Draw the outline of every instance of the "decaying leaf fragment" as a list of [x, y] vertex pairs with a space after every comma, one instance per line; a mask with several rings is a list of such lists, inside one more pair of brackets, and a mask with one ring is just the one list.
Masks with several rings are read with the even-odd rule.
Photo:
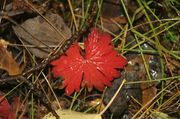
[[7, 46], [9, 43], [2, 39], [0, 39], [0, 58], [1, 56], [0, 61], [0, 69], [6, 70], [8, 73], [8, 74], [12, 76], [12, 75], [16, 75], [21, 74], [22, 71], [19, 66], [13, 58], [10, 52], [8, 52], [6, 48], [7, 48]]
[[[52, 24], [60, 31], [58, 32], [45, 20], [40, 16], [38, 16], [34, 18], [26, 20], [25, 22], [21, 24], [21, 28], [20, 26], [14, 26], [13, 28], [16, 34], [21, 40], [22, 44], [30, 46], [33, 46], [31, 47], [27, 47], [31, 52], [31, 53], [37, 57], [43, 58], [47, 57], [49, 53], [53, 50], [53, 46], [54, 47], [61, 42], [71, 37], [71, 32], [70, 30], [64, 22], [62, 17], [57, 14], [52, 13], [49, 13], [45, 14], [46, 19]], [[62, 36], [63, 34], [63, 38]]]
[[[69, 110], [64, 110], [58, 109], [60, 110], [56, 110], [57, 114], [59, 115], [61, 119], [102, 119], [101, 115], [99, 114], [89, 114], [78, 112], [73, 111]], [[52, 113], [50, 113], [46, 115], [42, 118], [45, 119], [56, 119], [55, 115], [54, 117]]]

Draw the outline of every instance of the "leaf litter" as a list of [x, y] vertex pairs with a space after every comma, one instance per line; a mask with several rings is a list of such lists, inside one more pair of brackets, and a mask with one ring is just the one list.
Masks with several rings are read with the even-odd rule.
[[[169, 26], [171, 23], [175, 23], [177, 19], [171, 18], [178, 12], [176, 8], [178, 4], [171, 5], [175, 1], [168, 3], [168, 1], [163, 3], [155, 1], [148, 2], [125, 0], [123, 1], [107, 0], [99, 3], [102, 9], [102, 13], [98, 14], [96, 19], [101, 18], [96, 23], [96, 27], [103, 28], [100, 30], [110, 33], [113, 39], [112, 45], [128, 59], [128, 63], [123, 71], [114, 69], [121, 73], [121, 77], [112, 76], [112, 82], [110, 79], [110, 83], [95, 80], [98, 76], [92, 78], [90, 87], [85, 80], [84, 74], [87, 70], [82, 70], [80, 81], [76, 87], [71, 81], [72, 89], [69, 88], [71, 96], [64, 95], [64, 91], [60, 88], [55, 90], [57, 97], [62, 97], [68, 102], [73, 102], [65, 106], [61, 105], [66, 116], [71, 116], [79, 118], [82, 115], [88, 118], [88, 114], [79, 113], [90, 111], [94, 117], [100, 108], [95, 107], [96, 104], [89, 105], [87, 97], [91, 96], [92, 100], [98, 99], [96, 98], [102, 95], [101, 104], [107, 104], [111, 99], [116, 91], [118, 86], [121, 84], [123, 79], [128, 80], [126, 84], [115, 98], [108, 110], [103, 114], [103, 118], [111, 118], [116, 119], [122, 117], [150, 117], [154, 118], [166, 117], [170, 118], [176, 116], [177, 112], [178, 96], [179, 85], [178, 81], [174, 81], [174, 79], [178, 79], [179, 70], [178, 51], [178, 37], [179, 25]], [[26, 80], [32, 80], [36, 77], [36, 81], [32, 84], [36, 87], [44, 87], [51, 103], [54, 102], [58, 103], [52, 95], [44, 80], [46, 77], [50, 84], [56, 82], [62, 83], [65, 89], [71, 84], [64, 85], [66, 78], [63, 79], [63, 75], [58, 74], [58, 77], [53, 77], [54, 72], [51, 71], [51, 66], [46, 57], [60, 42], [67, 39], [75, 34], [75, 27], [83, 25], [84, 18], [80, 15], [88, 16], [88, 13], [84, 11], [88, 2], [83, 3], [82, 1], [71, 3], [72, 1], [65, 2], [57, 1], [50, 1], [43, 3], [43, 1], [35, 1], [29, 0], [28, 5], [25, 1], [17, 0], [13, 0], [13, 5], [11, 11], [0, 11], [0, 17], [1, 21], [0, 30], [0, 34], [3, 39], [9, 39], [13, 43], [20, 43], [20, 45], [14, 45], [15, 50], [11, 50], [7, 49], [8, 42], [0, 46], [3, 51], [0, 56], [2, 56], [1, 63], [1, 69], [5, 70], [15, 79], [14, 82], [6, 81], [9, 83], [4, 83], [5, 79], [11, 78], [2, 70], [0, 82], [3, 82], [0, 86], [0, 91], [8, 92], [10, 88], [21, 81], [16, 79], [18, 76], [11, 75], [10, 70], [19, 66], [11, 55], [17, 55], [16, 49], [19, 53], [23, 47], [27, 48], [36, 58], [29, 57], [28, 52], [25, 57], [28, 57], [28, 64], [23, 72], [13, 73], [25, 77]], [[72, 49], [72, 47], [76, 46], [76, 52], [73, 52], [71, 56], [79, 54], [80, 59], [84, 59], [87, 54], [87, 49], [81, 49], [78, 44], [86, 37], [85, 31], [80, 37], [76, 37], [79, 41], [70, 45], [70, 49], [63, 55], [57, 57], [60, 59], [63, 57], [68, 57], [68, 51]], [[40, 98], [35, 96], [29, 104], [33, 107], [34, 103], [34, 112], [29, 110], [26, 114], [29, 117], [35, 115], [35, 117], [39, 118], [44, 116], [39, 110], [44, 107], [38, 102]], [[63, 34], [70, 34], [63, 39], [50, 24], [49, 24], [39, 15], [32, 13], [36, 9], [46, 9], [40, 12]], [[167, 51], [163, 49], [163, 54], [158, 54], [156, 45], [154, 41], [154, 36], [160, 39], [160, 44], [169, 50], [170, 54], [166, 55]], [[23, 85], [16, 91], [20, 96], [27, 91], [29, 85]], [[12, 25], [8, 20], [12, 21], [12, 19], [20, 23], [20, 25]], [[7, 61], [10, 64], [17, 64], [12, 68], [7, 68], [10, 66], [3, 61]], [[157, 27], [154, 34], [152, 27], [148, 27], [150, 23], [155, 27]], [[71, 79], [75, 79], [73, 72], [68, 72]], [[11, 104], [8, 105], [6, 99], [6, 107], [9, 108], [14, 102], [8, 99]], [[147, 19], [144, 11], [148, 11], [150, 22]], [[1, 8], [4, 8], [5, 2], [0, 1]], [[44, 69], [42, 75], [38, 74], [40, 69]], [[62, 61], [59, 60], [55, 66], [61, 65]], [[106, 85], [110, 87], [104, 89], [103, 95], [101, 91]], [[66, 28], [70, 31], [59, 28], [59, 25]], [[39, 62], [43, 62], [44, 58], [46, 58], [44, 66]], [[136, 44], [136, 37], [141, 42]], [[87, 87], [92, 92], [89, 92], [83, 87]], [[14, 91], [12, 94], [8, 94], [7, 98], [11, 95], [15, 96]], [[10, 15], [8, 19], [6, 15], [8, 15], [13, 12], [13, 16]], [[153, 100], [152, 105], [146, 105]], [[162, 18], [170, 18], [174, 19], [172, 20], [164, 19]], [[170, 88], [165, 87], [172, 83]], [[50, 111], [44, 110], [43, 113], [47, 113]], [[60, 117], [63, 117], [62, 113], [60, 111]], [[142, 58], [142, 54], [145, 59], [143, 62]], [[150, 77], [146, 76], [149, 71]], [[152, 11], [149, 7], [155, 10], [156, 12]], [[142, 49], [137, 48], [139, 44]], [[85, 5], [81, 9], [80, 5]], [[62, 10], [57, 10], [60, 6]], [[170, 14], [174, 10], [175, 14]], [[138, 32], [134, 33], [134, 28]], [[173, 33], [173, 37], [168, 35]], [[73, 61], [70, 57], [68, 61]], [[144, 64], [148, 64], [145, 69]], [[28, 68], [33, 68], [33, 70], [28, 70]], [[57, 67], [55, 71], [60, 71]], [[103, 74], [104, 74], [101, 70], [97, 70]], [[37, 92], [42, 90], [37, 88]], [[133, 27], [129, 26], [132, 22]], [[69, 113], [68, 108], [72, 109]], [[167, 9], [166, 8], [167, 6], [172, 6]], [[128, 15], [132, 21], [129, 21]], [[29, 17], [25, 18], [24, 19], [24, 15]], [[138, 9], [140, 5], [142, 9]], [[163, 92], [160, 96], [159, 92]], [[35, 8], [31, 9], [33, 5]], [[87, 34], [89, 31], [85, 30]], [[121, 46], [117, 47], [119, 43]], [[80, 64], [82, 66], [80, 62], [75, 62]], [[146, 80], [149, 78], [153, 80]], [[144, 5], [142, 8], [141, 3]], [[18, 14], [15, 13], [19, 10]], [[14, 37], [15, 34], [18, 38]], [[13, 29], [9, 28], [13, 26]], [[98, 62], [92, 62], [96, 64]], [[29, 73], [26, 73], [27, 69]]]

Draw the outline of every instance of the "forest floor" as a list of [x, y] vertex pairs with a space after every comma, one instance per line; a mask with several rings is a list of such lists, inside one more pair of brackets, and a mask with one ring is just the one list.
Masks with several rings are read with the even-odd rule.
[[159, 1], [151, 0], [86, 0], [66, 0], [1, 0], [0, 3], [0, 99], [0, 119], [14, 119], [18, 118], [23, 119], [48, 119], [60, 117], [62, 119], [102, 119], [134, 119], [138, 118], [159, 119], [178, 119], [180, 116], [180, 35], [180, 2], [177, 0], [163, 0]]

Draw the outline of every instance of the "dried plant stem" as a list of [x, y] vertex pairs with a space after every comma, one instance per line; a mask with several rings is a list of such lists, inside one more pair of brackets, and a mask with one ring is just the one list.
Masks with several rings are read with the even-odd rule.
[[78, 32], [78, 27], [75, 16], [72, 5], [70, 0], [68, 0], [69, 7], [71, 12], [72, 16], [75, 26], [75, 27]]

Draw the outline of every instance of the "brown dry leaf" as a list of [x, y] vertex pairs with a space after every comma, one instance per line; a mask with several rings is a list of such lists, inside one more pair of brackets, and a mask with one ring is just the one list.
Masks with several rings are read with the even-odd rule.
[[173, 73], [178, 73], [178, 75], [180, 71], [178, 70], [180, 66], [180, 62], [174, 59], [169, 56], [164, 56], [166, 60], [166, 66], [168, 69], [169, 70], [172, 72], [170, 73], [175, 72]]
[[144, 105], [148, 103], [152, 98], [154, 98], [157, 93], [157, 87], [156, 89], [155, 85], [151, 85], [146, 83], [142, 83], [140, 86], [142, 91], [142, 105]]
[[[72, 110], [64, 110], [58, 109], [60, 110], [56, 110], [57, 113], [60, 117], [60, 119], [102, 119], [101, 115], [99, 114], [88, 114], [80, 112], [70, 111]], [[56, 117], [51, 114], [53, 113], [50, 113], [46, 115], [42, 118], [45, 119], [56, 119]]]
[[[25, 45], [29, 45], [34, 47], [27, 47], [32, 53], [34, 55], [37, 57], [43, 58], [47, 57], [49, 53], [53, 50], [53, 46], [54, 47], [64, 40], [65, 40], [71, 37], [71, 32], [69, 28], [67, 27], [62, 18], [62, 17], [57, 14], [51, 13], [47, 13], [45, 16], [49, 21], [50, 22], [62, 33], [65, 38], [65, 39], [63, 38], [61, 34], [60, 34], [49, 24], [40, 16], [38, 16], [34, 18], [26, 20], [25, 22], [20, 25], [24, 28], [22, 28], [19, 26], [17, 26], [13, 27], [14, 30], [17, 36], [19, 36], [22, 40], [21, 42]], [[24, 30], [25, 28], [26, 30], [26, 31]]]
[[[131, 67], [129, 64], [126, 68], [127, 72], [131, 72], [131, 75], [133, 70], [134, 70], [133, 68], [137, 69], [137, 71], [133, 76], [134, 78], [136, 74], [137, 76], [136, 78], [141, 81], [143, 81], [147, 80], [147, 76], [146, 71], [144, 65], [144, 63], [141, 56], [139, 56], [131, 60]], [[157, 92], [157, 88], [155, 87], [154, 83], [141, 83], [140, 86], [142, 97], [141, 98], [142, 105], [144, 105], [155, 96]], [[150, 62], [153, 62], [151, 61], [152, 57], [153, 56], [145, 55], [144, 55], [145, 60], [148, 66], [150, 67]]]
[[[23, 10], [27, 11], [31, 11], [29, 6], [26, 2], [25, 0], [13, 0], [12, 7], [13, 5], [13, 10], [22, 10], [23, 12]], [[32, 4], [32, 0], [28, 0], [29, 3]]]
[[[157, 89], [155, 85], [152, 83], [141, 83], [140, 85], [142, 96], [142, 100], [141, 98], [142, 105], [144, 105], [149, 102], [153, 97], [154, 99], [154, 97], [157, 93]], [[144, 65], [143, 64], [142, 58], [138, 57], [140, 58], [137, 58], [137, 63], [138, 61], [141, 66], [141, 69], [138, 75], [140, 76], [138, 77], [142, 80], [140, 81], [145, 81], [146, 79], [146, 74], [147, 76]], [[151, 56], [145, 55], [144, 54], [145, 60], [146, 62], [150, 62], [150, 60]]]
[[12, 75], [16, 75], [21, 74], [22, 71], [19, 66], [13, 58], [10, 52], [8, 52], [6, 48], [7, 48], [7, 46], [9, 43], [2, 39], [0, 39], [0, 58], [1, 56], [0, 61], [0, 69], [6, 70], [8, 73], [8, 74], [12, 76]]
[[127, 19], [124, 17], [123, 8], [121, 6], [121, 2], [116, 0], [107, 0], [103, 3], [102, 10], [102, 17], [103, 27], [114, 33], [119, 33], [119, 31], [120, 29], [118, 25], [126, 24], [127, 23]]

